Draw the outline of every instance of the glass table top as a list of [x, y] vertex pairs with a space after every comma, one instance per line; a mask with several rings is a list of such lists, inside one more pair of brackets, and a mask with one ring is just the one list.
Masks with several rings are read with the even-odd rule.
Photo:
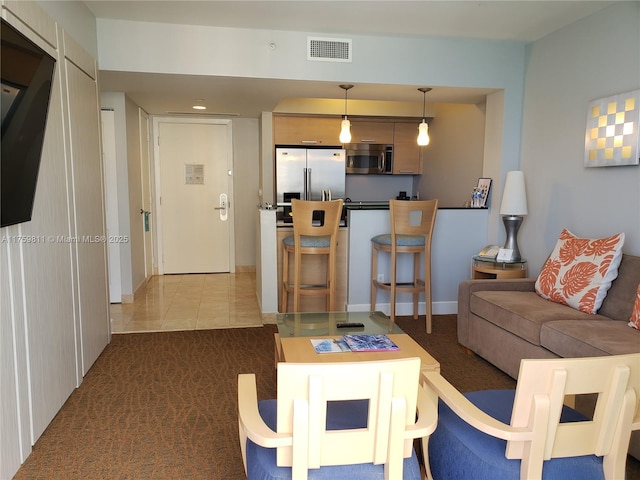
[[[389, 317], [381, 312], [307, 312], [303, 313], [292, 313], [276, 314], [278, 333], [282, 338], [293, 337], [332, 336], [350, 334], [373, 334], [404, 333], [396, 324], [392, 324]], [[346, 328], [336, 328], [339, 323], [362, 323], [364, 327]]]

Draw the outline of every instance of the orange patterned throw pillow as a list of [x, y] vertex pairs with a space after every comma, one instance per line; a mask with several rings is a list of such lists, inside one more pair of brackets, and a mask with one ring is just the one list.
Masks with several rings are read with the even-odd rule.
[[622, 248], [625, 237], [624, 233], [605, 238], [597, 239], [578, 238], [568, 230], [563, 229], [553, 251], [545, 263], [535, 284], [536, 292], [542, 297], [551, 301], [564, 304], [587, 313], [594, 314], [598, 311], [613, 280], [618, 276], [618, 269], [622, 256]]
[[640, 283], [637, 289], [636, 297], [633, 310], [630, 319], [629, 325], [637, 329], [640, 329]]

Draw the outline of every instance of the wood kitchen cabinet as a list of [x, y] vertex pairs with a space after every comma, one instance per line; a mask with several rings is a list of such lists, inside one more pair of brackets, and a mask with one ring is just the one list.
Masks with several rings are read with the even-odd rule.
[[273, 133], [275, 145], [308, 145], [331, 146], [340, 146], [339, 136], [341, 123], [341, 118], [335, 117], [311, 117], [289, 116], [273, 116]]
[[395, 122], [394, 137], [393, 141], [394, 147], [393, 174], [422, 174], [422, 160], [425, 147], [421, 147], [417, 145], [418, 123], [402, 122]]
[[351, 120], [351, 129], [352, 139], [350, 143], [360, 143], [383, 144], [393, 144], [394, 138], [394, 124], [391, 122], [371, 122], [355, 120]]

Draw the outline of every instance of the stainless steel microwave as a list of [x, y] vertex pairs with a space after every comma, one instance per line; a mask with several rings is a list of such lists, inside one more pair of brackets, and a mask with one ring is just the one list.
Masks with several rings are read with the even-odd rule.
[[383, 144], [369, 144], [364, 143], [360, 144], [349, 144], [345, 145], [346, 169], [346, 174], [392, 174], [393, 170], [393, 145]]

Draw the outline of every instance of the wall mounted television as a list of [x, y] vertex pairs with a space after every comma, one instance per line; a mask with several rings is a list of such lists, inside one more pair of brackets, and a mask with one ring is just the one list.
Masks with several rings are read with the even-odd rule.
[[2, 19], [0, 35], [1, 49], [0, 55], [1, 97], [0, 216], [0, 223], [2, 227], [31, 220], [42, 150], [56, 61], [47, 53]]

